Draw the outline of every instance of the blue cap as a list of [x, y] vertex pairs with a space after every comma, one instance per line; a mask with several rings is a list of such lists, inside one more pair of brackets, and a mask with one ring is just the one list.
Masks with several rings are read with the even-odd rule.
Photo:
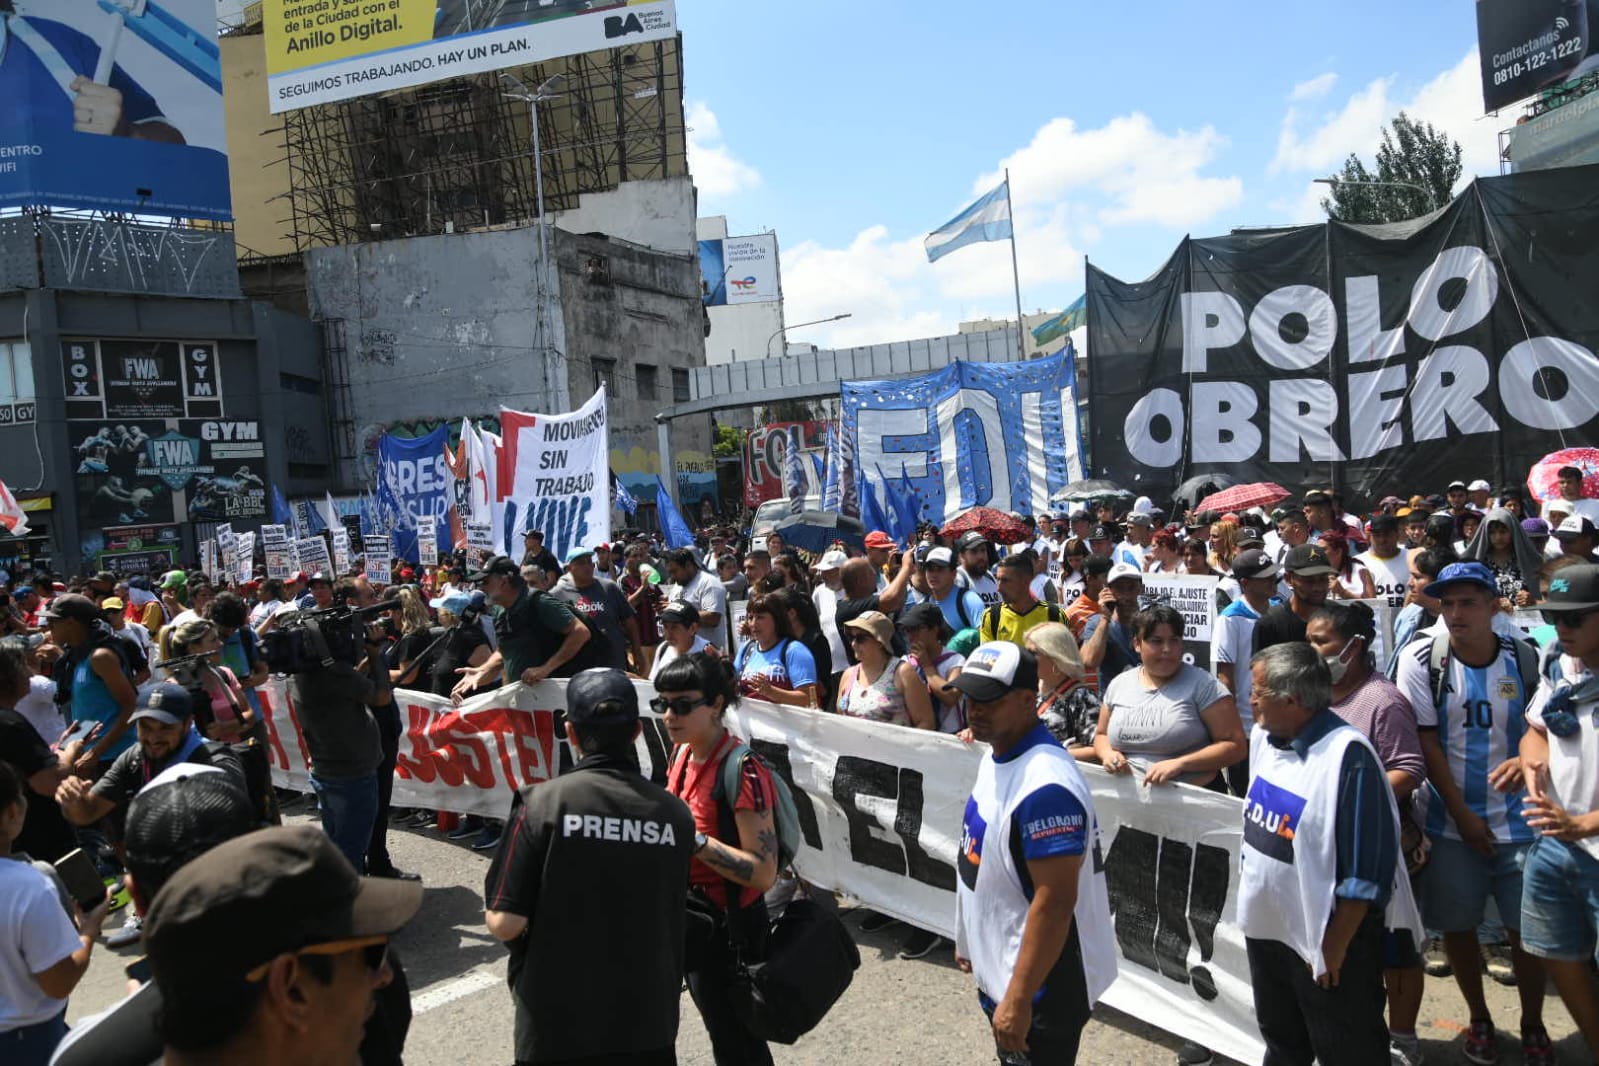
[[1427, 585], [1423, 591], [1425, 595], [1436, 598], [1450, 585], [1464, 583], [1479, 585], [1498, 595], [1498, 586], [1492, 572], [1484, 563], [1476, 561], [1450, 563], [1445, 566], [1434, 581]]
[[180, 725], [193, 715], [193, 701], [187, 690], [181, 685], [170, 682], [151, 682], [138, 689], [135, 712], [130, 718], [130, 723], [146, 718], [157, 720], [169, 725]]
[[594, 554], [594, 549], [582, 546], [578, 546], [571, 549], [567, 554], [564, 560], [565, 564], [569, 565], [579, 559]]

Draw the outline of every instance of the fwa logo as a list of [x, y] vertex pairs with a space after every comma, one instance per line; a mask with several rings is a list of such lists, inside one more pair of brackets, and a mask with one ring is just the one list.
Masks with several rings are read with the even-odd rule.
[[186, 437], [173, 431], [150, 440], [146, 444], [147, 460], [154, 473], [173, 490], [183, 489], [200, 466], [200, 443], [198, 439]]

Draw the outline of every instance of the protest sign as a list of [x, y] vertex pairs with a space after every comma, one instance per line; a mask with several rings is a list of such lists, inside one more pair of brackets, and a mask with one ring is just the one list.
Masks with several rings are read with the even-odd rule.
[[438, 562], [438, 545], [435, 527], [426, 524], [419, 528], [417, 533], [418, 563], [423, 566], [435, 566]]
[[1143, 602], [1149, 603], [1158, 602], [1166, 603], [1178, 610], [1184, 617], [1184, 661], [1208, 672], [1211, 667], [1211, 637], [1216, 614], [1216, 577], [1157, 573], [1145, 573]]
[[320, 571], [327, 572], [331, 570], [331, 562], [325, 540], [320, 536], [303, 538], [295, 542], [297, 559], [296, 564], [298, 569], [310, 574]]
[[578, 411], [561, 415], [531, 414], [501, 408], [503, 451], [498, 468], [504, 511], [503, 526], [495, 531], [495, 552], [512, 556], [520, 550], [522, 532], [541, 529], [546, 547], [560, 560], [574, 548], [610, 541], [609, 441], [606, 393], [602, 387]]
[[289, 578], [293, 572], [292, 544], [288, 536], [287, 527], [280, 524], [270, 524], [261, 526], [261, 536], [267, 577], [281, 580]]
[[388, 585], [392, 580], [392, 557], [388, 535], [382, 534], [369, 534], [364, 538], [365, 556], [365, 571], [368, 581], [375, 585]]
[[336, 574], [341, 576], [347, 573], [351, 567], [350, 537], [347, 529], [341, 525], [333, 527], [330, 531], [331, 535], [333, 561]]
[[481, 567], [494, 553], [494, 539], [492, 529], [486, 525], [467, 523], [466, 528], [468, 562], [475, 567]]
[[238, 582], [242, 583], [251, 580], [254, 575], [254, 552], [257, 536], [254, 532], [237, 533], [235, 539], [236, 547], [235, 566], [234, 573]]

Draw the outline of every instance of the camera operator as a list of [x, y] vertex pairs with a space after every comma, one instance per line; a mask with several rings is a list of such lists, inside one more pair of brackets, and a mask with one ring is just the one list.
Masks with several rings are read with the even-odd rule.
[[[313, 612], [309, 620], [328, 647], [329, 654], [290, 674], [288, 689], [303, 728], [311, 763], [310, 783], [318, 798], [323, 827], [338, 849], [357, 870], [364, 870], [375, 825], [387, 829], [378, 819], [380, 769], [385, 755], [381, 730], [372, 710], [386, 708], [392, 716], [392, 691], [379, 640], [370, 638], [360, 616], [318, 621]], [[337, 633], [339, 626], [351, 626], [355, 632]], [[392, 784], [392, 761], [387, 776]]]
[[504, 608], [494, 623], [500, 647], [478, 667], [465, 669], [450, 695], [456, 700], [503, 675], [502, 685], [518, 681], [531, 685], [553, 676], [569, 677], [577, 668], [574, 658], [591, 638], [588, 628], [566, 605], [542, 591], [527, 587], [515, 562], [506, 556], [492, 557], [481, 570], [468, 576], [470, 580], [479, 581], [489, 601]]

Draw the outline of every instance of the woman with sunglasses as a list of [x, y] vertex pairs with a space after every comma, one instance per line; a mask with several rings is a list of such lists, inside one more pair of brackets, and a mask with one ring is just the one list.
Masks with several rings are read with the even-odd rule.
[[739, 769], [737, 794], [729, 799], [717, 799], [717, 783], [723, 779], [723, 765], [742, 745], [726, 728], [723, 715], [739, 698], [731, 668], [720, 658], [701, 652], [672, 660], [656, 676], [653, 709], [663, 716], [669, 736], [677, 746], [668, 774], [667, 787], [690, 807], [696, 826], [696, 851], [689, 872], [690, 893], [716, 915], [716, 930], [698, 967], [688, 975], [688, 986], [706, 1027], [717, 1066], [764, 1066], [773, 1062], [767, 1044], [750, 1033], [735, 1014], [731, 1000], [734, 948], [747, 965], [764, 960], [770, 926], [763, 894], [777, 881], [778, 841], [772, 808], [775, 789], [769, 772], [761, 760], [745, 755]]
[[893, 624], [881, 611], [867, 611], [843, 625], [858, 662], [844, 672], [840, 680], [837, 708], [839, 714], [881, 722], [936, 730], [938, 724], [927, 685], [907, 659], [892, 654]]

